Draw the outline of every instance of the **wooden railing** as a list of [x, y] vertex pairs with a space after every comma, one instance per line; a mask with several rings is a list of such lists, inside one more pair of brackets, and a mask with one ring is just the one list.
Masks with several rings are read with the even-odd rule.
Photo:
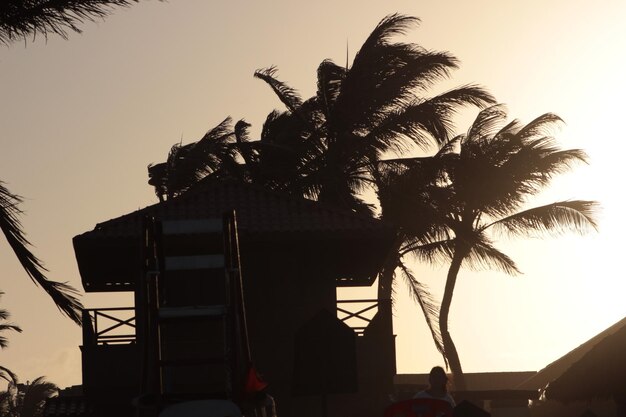
[[352, 328], [358, 336], [362, 336], [365, 330], [378, 310], [381, 301], [377, 299], [352, 299], [350, 300], [337, 300], [337, 306], [338, 318]]
[[87, 309], [83, 309], [83, 345], [101, 345], [134, 343], [136, 339], [134, 308], [128, 307], [126, 308], [109, 308]]

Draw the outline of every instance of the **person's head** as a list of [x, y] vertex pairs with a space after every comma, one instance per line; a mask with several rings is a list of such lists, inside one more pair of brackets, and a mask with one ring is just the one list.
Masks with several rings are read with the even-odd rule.
[[440, 389], [447, 392], [447, 387], [448, 379], [447, 375], [444, 369], [440, 366], [436, 366], [431, 369], [429, 376], [429, 382], [431, 389]]

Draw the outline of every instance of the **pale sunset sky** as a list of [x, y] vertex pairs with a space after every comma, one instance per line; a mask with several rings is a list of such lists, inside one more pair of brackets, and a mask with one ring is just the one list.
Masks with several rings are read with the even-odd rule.
[[[422, 23], [397, 40], [417, 43], [428, 49], [449, 51], [461, 61], [461, 67], [432, 93], [471, 82], [486, 86], [509, 110], [510, 117], [527, 122], [546, 112], [555, 112], [567, 122], [556, 135], [563, 146], [585, 148], [592, 161], [555, 181], [551, 190], [537, 199], [537, 205], [563, 199], [596, 199], [602, 203], [599, 234], [497, 242], [525, 274], [513, 278], [498, 272], [460, 272], [449, 322], [465, 372], [538, 370], [626, 316], [623, 243], [625, 224], [621, 212], [623, 174], [626, 53], [626, 2], [619, 0], [592, 2], [575, 0], [477, 1], [394, 0], [242, 1], [170, 0], [166, 2], [142, 1], [128, 9], [118, 9], [103, 21], [83, 24], [84, 34], [70, 34], [68, 41], [53, 35], [0, 46], [0, 178], [11, 191], [25, 197], [23, 225], [36, 253], [45, 263], [51, 279], [68, 282], [83, 291], [70, 239], [102, 222], [158, 201], [147, 181], [147, 164], [164, 160], [173, 142], [192, 143], [227, 116], [248, 121], [256, 138], [269, 111], [284, 108], [266, 84], [252, 76], [255, 70], [276, 64], [279, 77], [308, 97], [315, 91], [317, 65], [326, 57], [344, 65], [347, 45], [349, 60], [382, 17], [394, 12], [420, 17]], [[25, 382], [43, 374], [62, 387], [81, 383], [80, 356], [81, 330], [57, 311], [50, 299], [29, 281], [4, 239], [0, 237], [0, 306], [12, 312], [12, 321], [24, 328], [23, 334], [7, 334], [11, 345], [0, 352], [0, 364], [13, 370]], [[420, 312], [408, 298], [402, 282], [398, 282], [394, 323], [399, 373], [426, 372], [440, 361]], [[414, 266], [419, 277], [440, 301], [446, 271], [445, 266]], [[86, 307], [131, 306], [130, 295], [83, 295]], [[475, 115], [474, 111], [458, 119], [457, 131], [464, 132]]]

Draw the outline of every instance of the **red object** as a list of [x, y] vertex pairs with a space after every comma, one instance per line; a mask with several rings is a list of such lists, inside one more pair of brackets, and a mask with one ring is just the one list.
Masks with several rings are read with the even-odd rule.
[[384, 413], [384, 417], [438, 417], [443, 416], [448, 417], [452, 417], [453, 413], [453, 409], [449, 402], [445, 400], [430, 398], [416, 398], [395, 403], [387, 407]]
[[258, 374], [254, 366], [249, 366], [248, 373], [246, 379], [244, 390], [246, 394], [250, 394], [261, 391], [267, 387], [268, 383], [262, 380]]

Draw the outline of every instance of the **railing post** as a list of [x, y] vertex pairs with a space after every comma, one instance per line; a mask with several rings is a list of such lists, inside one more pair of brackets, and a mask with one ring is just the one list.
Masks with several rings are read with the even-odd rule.
[[392, 335], [393, 333], [393, 320], [392, 303], [392, 299], [379, 299], [379, 313], [381, 316], [381, 320], [384, 324], [384, 328], [389, 330], [389, 334]]
[[90, 313], [89, 309], [82, 309], [82, 322], [83, 342], [83, 346], [90, 345], [94, 345], [97, 343], [95, 339], [95, 334], [94, 332], [92, 319]]

